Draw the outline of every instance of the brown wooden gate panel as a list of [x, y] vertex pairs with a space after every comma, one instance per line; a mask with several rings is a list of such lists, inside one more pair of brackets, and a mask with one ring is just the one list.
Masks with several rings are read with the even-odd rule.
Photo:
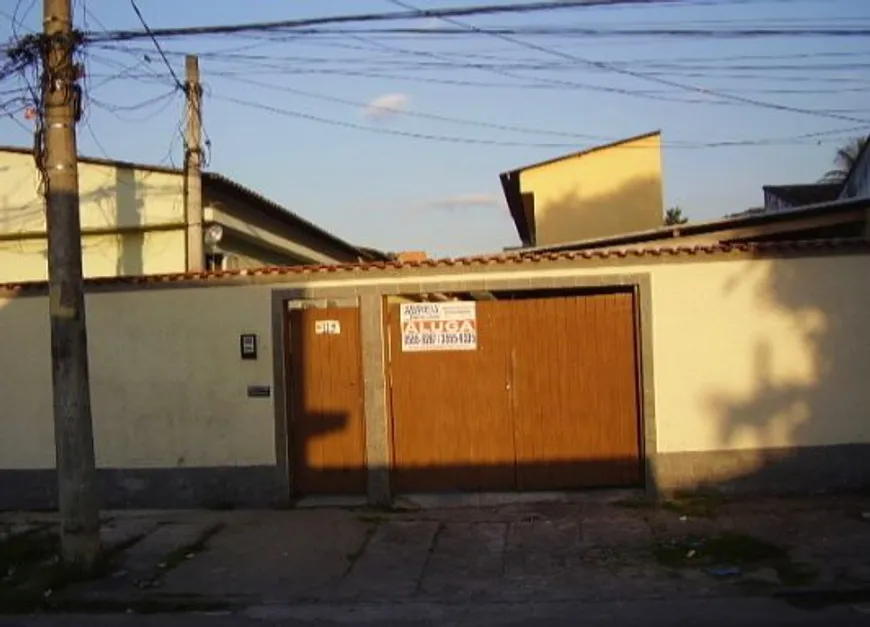
[[641, 476], [633, 298], [631, 292], [577, 297], [511, 301], [513, 333], [511, 391], [517, 462], [517, 488], [521, 490], [563, 489], [634, 485], [641, 481]]
[[355, 308], [328, 307], [291, 310], [289, 316], [289, 396], [290, 422], [291, 483], [294, 494], [363, 494], [366, 488], [364, 413], [361, 366], [359, 310]]
[[400, 492], [468, 490], [543, 490], [635, 485], [642, 481], [634, 294], [620, 293], [502, 301], [478, 301], [477, 310], [478, 347], [477, 351], [401, 352], [400, 306], [390, 306], [388, 314], [394, 463], [393, 488]]
[[507, 350], [510, 344], [507, 311], [497, 303], [479, 302], [477, 306], [478, 334], [478, 349], [474, 351], [442, 352], [402, 352], [399, 304], [389, 307], [389, 319], [394, 457], [392, 480], [394, 490], [406, 492], [469, 490], [512, 490], [515, 484], [514, 449], [506, 389]]

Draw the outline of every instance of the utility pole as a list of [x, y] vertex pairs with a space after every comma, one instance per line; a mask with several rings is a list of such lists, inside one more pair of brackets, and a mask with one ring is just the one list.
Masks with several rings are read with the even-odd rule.
[[99, 531], [99, 512], [90, 396], [86, 320], [84, 301], [76, 135], [76, 124], [80, 105], [79, 74], [73, 55], [77, 43], [73, 32], [70, 0], [44, 0], [44, 47], [42, 93], [42, 154], [40, 159], [46, 203], [54, 424], [63, 560], [68, 565], [86, 572], [93, 568], [100, 552]]
[[186, 222], [187, 228], [187, 272], [201, 272], [204, 267], [203, 216], [201, 175], [202, 161], [202, 89], [200, 81], [198, 58], [194, 55], [186, 55], [186, 65], [187, 126], [185, 144], [184, 175], [185, 179], [184, 186]]

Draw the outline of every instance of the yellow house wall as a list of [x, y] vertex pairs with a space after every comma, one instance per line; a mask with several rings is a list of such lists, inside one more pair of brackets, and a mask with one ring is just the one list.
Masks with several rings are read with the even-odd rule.
[[[126, 276], [184, 272], [186, 268], [186, 246], [182, 174], [101, 164], [81, 161], [79, 165], [80, 206], [83, 235], [83, 270], [86, 277]], [[236, 259], [230, 266], [237, 268], [355, 261], [357, 256], [348, 251], [335, 248], [332, 242], [262, 215], [261, 206], [242, 197], [220, 195], [205, 185], [206, 220], [226, 226], [227, 237], [220, 247]], [[46, 280], [47, 274], [44, 201], [40, 194], [40, 179], [31, 154], [0, 150], [0, 283]]]
[[[183, 193], [183, 179], [180, 173], [159, 172], [80, 162], [79, 169], [80, 209], [83, 230], [149, 225], [184, 224]], [[45, 232], [45, 217], [43, 200], [39, 193], [39, 178], [32, 156], [20, 153], [0, 151], [0, 233]]]
[[[82, 261], [84, 275], [89, 278], [113, 276], [131, 276], [183, 272], [185, 267], [186, 241], [184, 229], [180, 227], [172, 230], [129, 233], [83, 235], [82, 240]], [[27, 281], [42, 281], [47, 279], [47, 244], [44, 238], [13, 241], [0, 241], [0, 283]]]
[[[82, 162], [79, 167], [80, 205], [82, 229], [83, 269], [86, 277], [182, 272], [185, 268], [183, 181], [181, 175]], [[44, 280], [47, 276], [44, 202], [39, 193], [40, 181], [32, 156], [26, 154], [0, 151], [0, 282]], [[90, 230], [121, 230], [118, 234], [86, 234]]]
[[535, 245], [548, 245], [650, 229], [662, 226], [663, 217], [662, 168], [660, 135], [654, 135], [637, 140], [523, 170], [520, 174], [521, 193], [533, 193], [536, 236]]
[[[651, 289], [651, 331], [658, 453], [786, 448], [870, 442], [870, 425], [862, 408], [870, 404], [870, 389], [865, 380], [870, 368], [870, 350], [865, 319], [870, 306], [867, 256], [831, 256], [799, 259], [748, 259], [518, 272], [503, 271], [425, 278], [410, 276], [389, 283], [408, 286], [409, 291], [438, 291], [437, 281], [487, 279], [488, 289], [497, 289], [498, 279], [539, 279], [568, 275], [649, 274]], [[101, 466], [146, 467], [213, 466], [275, 463], [274, 399], [246, 399], [246, 385], [272, 383], [270, 292], [292, 284], [134, 291], [88, 295], [94, 412], [98, 459]], [[44, 297], [22, 298], [0, 301], [0, 328], [4, 349], [0, 354], [0, 395], [5, 405], [0, 424], [0, 468], [47, 468], [53, 463], [48, 334]], [[245, 363], [238, 358], [238, 335], [249, 331], [260, 334], [260, 360]], [[356, 287], [380, 283], [375, 272], [364, 280], [308, 282], [307, 287]]]

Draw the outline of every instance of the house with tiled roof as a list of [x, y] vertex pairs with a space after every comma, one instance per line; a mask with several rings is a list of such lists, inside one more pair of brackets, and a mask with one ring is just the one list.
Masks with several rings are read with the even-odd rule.
[[[83, 269], [86, 277], [134, 276], [181, 272], [192, 266], [188, 258], [187, 225], [184, 207], [184, 173], [177, 168], [84, 157], [79, 160], [80, 205], [82, 229]], [[316, 225], [274, 201], [218, 172], [202, 173], [202, 204], [204, 208], [205, 258], [195, 266], [217, 270], [289, 265], [342, 263], [384, 258], [381, 253], [354, 245]], [[46, 279], [47, 249], [44, 201], [40, 194], [40, 179], [30, 149], [0, 146], [0, 283]]]

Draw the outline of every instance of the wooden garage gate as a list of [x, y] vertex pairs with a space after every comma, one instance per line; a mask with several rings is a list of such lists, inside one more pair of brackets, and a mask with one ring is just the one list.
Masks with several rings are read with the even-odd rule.
[[393, 487], [397, 492], [521, 490], [525, 491], [637, 485], [642, 481], [636, 336], [633, 292], [476, 302], [478, 343], [476, 351], [403, 352], [399, 305], [391, 305], [387, 313], [389, 366], [394, 454]]
[[364, 494], [366, 487], [364, 407], [361, 360], [359, 309], [347, 307], [291, 309], [287, 318], [288, 361], [290, 449], [290, 469], [291, 489], [295, 495], [318, 494]]

